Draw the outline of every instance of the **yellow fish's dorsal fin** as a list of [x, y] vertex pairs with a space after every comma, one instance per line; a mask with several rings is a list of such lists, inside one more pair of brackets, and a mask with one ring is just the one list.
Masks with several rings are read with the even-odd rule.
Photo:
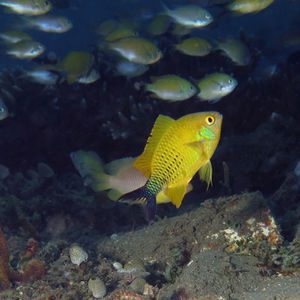
[[208, 162], [199, 169], [199, 174], [200, 180], [207, 182], [207, 190], [209, 187], [212, 183], [212, 167], [210, 159]]
[[169, 198], [170, 198], [171, 202], [178, 208], [180, 207], [185, 194], [187, 189], [187, 182], [186, 184], [182, 184], [174, 187], [167, 188], [165, 191], [166, 196]]
[[135, 160], [134, 165], [137, 169], [143, 172], [145, 176], [149, 178], [150, 177], [151, 169], [151, 165], [153, 154], [162, 137], [165, 133], [175, 122], [175, 120], [167, 116], [161, 115], [160, 114], [156, 120], [150, 135], [148, 139], [143, 153]]
[[120, 159], [119, 159], [112, 161], [104, 166], [105, 171], [109, 174], [113, 176], [117, 175], [120, 171], [127, 168], [132, 167], [136, 157], [128, 157]]

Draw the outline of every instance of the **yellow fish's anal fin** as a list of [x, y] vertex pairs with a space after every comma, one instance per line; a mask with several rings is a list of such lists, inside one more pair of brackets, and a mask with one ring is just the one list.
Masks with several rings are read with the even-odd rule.
[[[166, 195], [166, 191], [164, 190], [160, 191], [156, 196], [156, 203], [158, 204], [167, 203], [171, 202], [171, 199]], [[186, 185], [186, 194], [193, 190], [193, 187], [191, 183], [190, 183]]]
[[161, 115], [160, 114], [156, 120], [150, 135], [148, 139], [143, 153], [135, 160], [134, 165], [138, 170], [143, 171], [145, 176], [150, 178], [151, 169], [151, 165], [153, 154], [162, 137], [169, 128], [174, 124], [175, 120], [167, 116]]
[[200, 180], [207, 182], [207, 190], [212, 183], [212, 167], [210, 159], [207, 163], [200, 168], [198, 173], [199, 173]]
[[172, 203], [178, 208], [180, 207], [185, 194], [187, 189], [187, 184], [182, 184], [177, 186], [169, 188], [168, 187], [165, 191], [165, 194], [169, 197]]
[[156, 203], [159, 204], [163, 203], [167, 203], [171, 202], [170, 198], [166, 195], [164, 190], [160, 191], [156, 196]]

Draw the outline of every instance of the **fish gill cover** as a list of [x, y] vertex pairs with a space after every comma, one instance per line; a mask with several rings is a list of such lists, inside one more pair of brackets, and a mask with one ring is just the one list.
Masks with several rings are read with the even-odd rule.
[[[300, 160], [300, 35], [299, 26], [300, 2], [296, 0], [202, 0], [194, 1], [88, 0], [0, 0], [0, 226], [4, 228], [4, 235], [13, 236], [20, 226], [32, 237], [40, 241], [52, 241], [63, 237], [70, 243], [83, 239], [82, 228], [94, 228], [89, 232], [108, 234], [131, 230], [132, 224], [145, 225], [145, 216], [173, 217], [198, 208], [205, 199], [232, 196], [228, 201], [234, 203], [236, 194], [260, 191], [265, 198], [266, 207], [270, 209], [276, 221], [285, 240], [292, 241], [299, 231], [299, 201], [300, 180], [297, 164]], [[266, 246], [270, 254], [267, 258], [249, 246], [250, 235], [245, 235], [245, 240], [231, 241], [227, 248], [256, 256], [275, 272], [285, 265], [284, 273], [299, 269], [299, 262], [291, 253], [299, 253], [291, 245], [276, 252]], [[0, 292], [17, 281], [8, 268], [6, 243], [2, 233], [0, 254]], [[174, 268], [166, 268], [160, 274], [153, 272], [148, 283], [159, 288], [164, 284], [173, 282], [176, 276]], [[223, 116], [221, 136], [215, 152], [208, 140], [216, 140], [210, 125], [212, 115], [208, 112], [216, 112]], [[64, 246], [53, 246], [41, 247], [39, 257], [45, 265], [55, 262]], [[173, 127], [182, 117], [208, 111], [204, 117], [205, 125], [184, 125], [184, 130]], [[25, 263], [35, 255], [35, 247], [28, 246], [32, 251], [23, 256], [16, 252], [12, 267], [28, 270]], [[111, 291], [115, 288], [114, 279], [101, 275]], [[181, 289], [172, 294], [174, 299], [186, 299]], [[138, 207], [116, 202], [136, 203], [146, 206], [146, 213]], [[117, 292], [114, 299], [133, 296]], [[196, 163], [191, 163], [194, 151], [198, 153]], [[184, 258], [174, 260], [183, 264]]]

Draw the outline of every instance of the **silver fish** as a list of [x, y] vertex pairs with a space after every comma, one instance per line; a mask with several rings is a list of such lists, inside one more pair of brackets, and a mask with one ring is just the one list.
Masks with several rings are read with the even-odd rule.
[[36, 57], [42, 54], [45, 50], [45, 48], [41, 43], [29, 40], [27, 42], [26, 40], [14, 44], [5, 52], [9, 55], [12, 55], [18, 58], [23, 59], [31, 59]]
[[27, 71], [25, 75], [27, 77], [28, 77], [31, 81], [45, 85], [53, 85], [57, 83], [59, 77], [60, 76], [54, 73], [49, 70], [43, 69], [35, 69], [37, 70]]
[[8, 109], [7, 108], [3, 100], [0, 97], [0, 120], [2, 120], [6, 119], [9, 115]]
[[206, 26], [212, 22], [213, 20], [213, 16], [205, 9], [199, 6], [195, 5], [188, 5], [179, 7], [173, 10], [171, 10], [167, 7], [164, 4], [165, 12], [166, 14], [175, 20], [175, 22], [180, 24], [186, 27], [193, 28], [197, 28]]
[[69, 31], [73, 26], [70, 20], [63, 16], [47, 15], [41, 15], [43, 16], [38, 16], [30, 18], [25, 17], [23, 18], [25, 22], [25, 28], [26, 26], [31, 27], [33, 27], [41, 31], [47, 32], [58, 33], [63, 33]]

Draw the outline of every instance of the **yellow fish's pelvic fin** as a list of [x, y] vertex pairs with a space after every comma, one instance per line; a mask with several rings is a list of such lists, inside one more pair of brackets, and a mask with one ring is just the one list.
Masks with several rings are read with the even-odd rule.
[[154, 152], [161, 139], [167, 130], [174, 124], [175, 120], [167, 116], [161, 115], [159, 115], [155, 122], [154, 126], [149, 137], [143, 153], [135, 160], [134, 165], [137, 169], [143, 172], [145, 176], [149, 178], [151, 173], [151, 163], [153, 155]]
[[199, 173], [200, 180], [202, 180], [206, 182], [207, 184], [207, 190], [212, 183], [212, 167], [210, 159], [207, 163], [200, 168], [198, 173]]
[[165, 192], [166, 194], [170, 199], [173, 204], [178, 208], [180, 207], [185, 194], [187, 190], [187, 184], [180, 184], [182, 185], [174, 186], [176, 187], [167, 188]]
[[189, 183], [186, 188], [186, 194], [193, 190], [193, 185], [190, 183]]

